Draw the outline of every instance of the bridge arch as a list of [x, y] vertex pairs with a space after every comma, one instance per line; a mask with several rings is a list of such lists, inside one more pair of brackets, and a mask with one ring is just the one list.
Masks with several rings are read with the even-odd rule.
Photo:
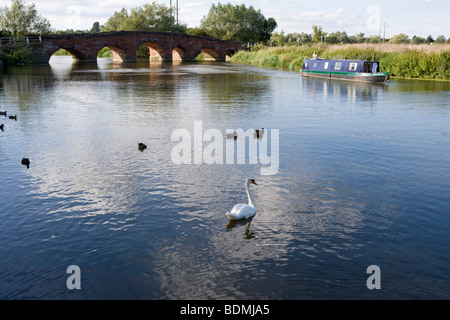
[[182, 61], [186, 59], [187, 55], [187, 51], [183, 46], [177, 45], [172, 51], [172, 60], [175, 61]]
[[149, 52], [149, 59], [151, 60], [160, 61], [164, 60], [165, 53], [164, 49], [161, 45], [156, 42], [147, 41], [140, 45], [144, 45], [148, 48]]
[[72, 48], [61, 46], [63, 47], [56, 47], [51, 50], [48, 54], [49, 54], [49, 60], [53, 55], [53, 54], [61, 49], [62, 49], [68, 52], [72, 57], [75, 61], [83, 61], [85, 58], [83, 54], [77, 50]]
[[203, 48], [200, 50], [203, 55], [205, 61], [215, 61], [219, 60], [219, 55], [214, 49], [208, 48]]
[[237, 51], [232, 49], [231, 49], [227, 51], [225, 55], [225, 59], [226, 61], [230, 61], [231, 57], [235, 54], [237, 53]]
[[[106, 45], [102, 47], [99, 51], [106, 47], [107, 48], [111, 51], [113, 60], [115, 62], [122, 62], [124, 61], [126, 56], [126, 52], [121, 48], [117, 46], [111, 45], [106, 44]], [[97, 52], [97, 57], [98, 55], [98, 53]]]

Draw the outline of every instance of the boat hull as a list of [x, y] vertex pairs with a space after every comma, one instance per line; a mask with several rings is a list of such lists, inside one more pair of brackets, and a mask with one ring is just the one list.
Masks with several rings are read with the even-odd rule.
[[388, 81], [388, 74], [380, 72], [372, 74], [373, 73], [347, 73], [331, 72], [311, 71], [301, 70], [300, 73], [303, 76], [308, 77], [312, 77], [328, 79], [336, 79], [349, 81], [366, 82], [373, 82], [382, 83]]

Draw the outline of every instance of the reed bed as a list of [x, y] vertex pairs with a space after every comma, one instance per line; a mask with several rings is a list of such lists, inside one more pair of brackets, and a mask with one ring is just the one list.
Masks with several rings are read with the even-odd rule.
[[398, 52], [402, 53], [410, 50], [423, 52], [428, 53], [439, 53], [443, 51], [450, 51], [450, 44], [404, 44], [382, 43], [371, 44], [369, 43], [363, 43], [361, 44], [349, 44], [333, 45], [338, 46], [345, 48], [349, 48], [370, 49], [383, 52], [390, 53], [394, 53]]
[[339, 45], [319, 44], [279, 47], [256, 47], [251, 50], [238, 52], [231, 60], [232, 62], [252, 64], [257, 66], [278, 68], [292, 71], [301, 69], [305, 57], [311, 57], [315, 50], [320, 58], [329, 59], [346, 59], [371, 60], [375, 54], [381, 65], [381, 71], [387, 71], [392, 77], [425, 79], [446, 80], [450, 80], [450, 45], [446, 44], [419, 45], [407, 44], [396, 44], [383, 43], [379, 44], [343, 44]]

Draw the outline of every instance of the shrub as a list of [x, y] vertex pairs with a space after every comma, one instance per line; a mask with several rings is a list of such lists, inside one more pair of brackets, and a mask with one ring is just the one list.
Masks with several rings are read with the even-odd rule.
[[98, 52], [98, 57], [102, 58], [106, 58], [110, 57], [109, 58], [113, 56], [111, 50], [109, 48], [105, 47]]
[[7, 56], [9, 64], [18, 65], [23, 65], [32, 64], [34, 61], [33, 56], [30, 50], [24, 47], [19, 47], [10, 52]]

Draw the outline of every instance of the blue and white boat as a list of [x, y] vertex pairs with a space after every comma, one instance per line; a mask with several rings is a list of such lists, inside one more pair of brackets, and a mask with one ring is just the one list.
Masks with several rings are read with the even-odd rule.
[[375, 55], [373, 61], [363, 60], [329, 60], [317, 58], [305, 59], [300, 74], [307, 77], [314, 77], [345, 80], [351, 81], [368, 82], [386, 82], [389, 76], [387, 72], [379, 72], [379, 62], [375, 60]]

